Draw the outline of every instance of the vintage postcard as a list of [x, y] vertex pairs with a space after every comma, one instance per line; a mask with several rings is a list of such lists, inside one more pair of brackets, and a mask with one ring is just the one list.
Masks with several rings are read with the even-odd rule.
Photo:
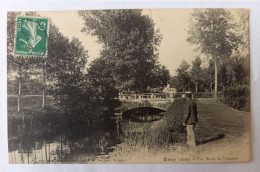
[[7, 70], [8, 97], [8, 152], [9, 164], [72, 164], [135, 163], [216, 163], [247, 162], [251, 161], [250, 110], [250, 70], [249, 9], [233, 9], [211, 8], [209, 9], [137, 9], [107, 10], [51, 11], [11, 11], [7, 13]]

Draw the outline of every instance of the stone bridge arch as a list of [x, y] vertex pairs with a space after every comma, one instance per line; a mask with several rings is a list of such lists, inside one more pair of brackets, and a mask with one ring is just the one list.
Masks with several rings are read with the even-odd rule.
[[123, 112], [134, 108], [141, 107], [152, 107], [164, 110], [165, 112], [168, 109], [172, 102], [171, 101], [166, 99], [167, 100], [157, 100], [152, 99], [148, 100], [121, 100], [121, 106], [119, 108], [120, 113], [124, 113]]

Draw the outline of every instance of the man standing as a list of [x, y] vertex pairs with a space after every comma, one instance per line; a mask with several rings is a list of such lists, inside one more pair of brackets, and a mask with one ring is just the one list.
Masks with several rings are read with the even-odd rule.
[[184, 108], [184, 112], [183, 110], [184, 116], [184, 118], [183, 125], [186, 126], [187, 132], [187, 145], [191, 146], [192, 147], [196, 146], [196, 140], [194, 131], [195, 125], [198, 121], [197, 114], [197, 105], [195, 101], [191, 99], [191, 93], [189, 94], [183, 94], [182, 97], [183, 98], [185, 99]]

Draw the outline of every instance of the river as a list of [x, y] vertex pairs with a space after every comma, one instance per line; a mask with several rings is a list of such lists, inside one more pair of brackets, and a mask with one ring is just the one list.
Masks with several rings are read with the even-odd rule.
[[17, 135], [16, 137], [10, 138], [8, 142], [9, 150], [9, 163], [20, 164], [49, 164], [72, 163], [90, 163], [94, 162], [97, 157], [109, 155], [109, 153], [113, 152], [117, 145], [122, 144], [122, 143], [129, 132], [134, 133], [138, 133], [150, 130], [155, 124], [158, 121], [162, 118], [162, 114], [147, 114], [143, 115], [139, 115], [134, 118], [128, 118], [130, 117], [123, 118], [122, 116], [118, 116], [110, 120], [116, 125], [110, 130], [105, 129], [91, 132], [86, 131], [79, 134], [72, 133], [65, 130], [60, 132], [56, 132], [52, 133], [50, 137], [40, 137], [36, 135], [31, 136], [27, 134], [28, 135]]

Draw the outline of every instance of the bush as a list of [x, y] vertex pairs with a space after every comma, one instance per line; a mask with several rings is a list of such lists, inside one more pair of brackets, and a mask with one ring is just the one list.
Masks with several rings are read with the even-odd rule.
[[167, 110], [165, 116], [160, 120], [155, 122], [154, 126], [157, 126], [149, 129], [149, 132], [144, 132], [127, 138], [131, 140], [128, 142], [132, 144], [134, 141], [138, 148], [138, 146], [139, 146], [148, 148], [150, 151], [155, 150], [157, 150], [157, 148], [165, 148], [165, 146], [173, 145], [175, 143], [179, 142], [183, 142], [185, 139], [185, 128], [182, 124], [183, 120], [183, 109], [184, 101], [183, 99], [179, 99], [174, 101]]
[[250, 111], [250, 88], [245, 86], [241, 87], [229, 87], [224, 90], [224, 98], [223, 102], [234, 108], [241, 110], [248, 111]]

